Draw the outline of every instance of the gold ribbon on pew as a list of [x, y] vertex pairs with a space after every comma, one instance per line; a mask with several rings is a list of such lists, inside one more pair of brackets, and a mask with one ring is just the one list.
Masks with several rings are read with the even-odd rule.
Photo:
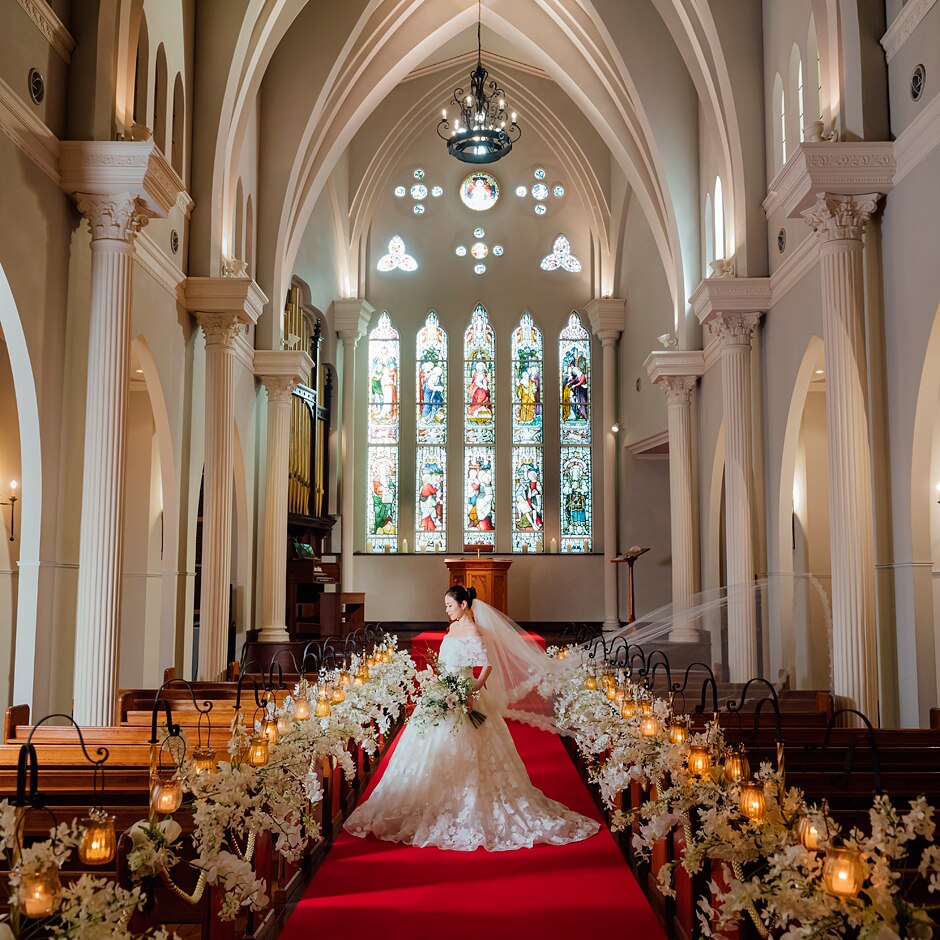
[[191, 905], [195, 905], [199, 903], [204, 893], [207, 881], [206, 871], [201, 872], [195, 888], [191, 895], [173, 882], [168, 872], [165, 869], [160, 873], [161, 879], [168, 889], [178, 898]]
[[250, 832], [246, 843], [244, 854], [241, 850], [234, 835], [231, 838], [231, 843], [235, 853], [240, 859], [250, 863], [254, 853], [256, 837], [256, 832]]
[[[745, 909], [746, 909], [754, 926], [760, 937], [765, 938], [770, 938], [771, 934], [764, 924], [753, 903], [749, 901]], [[732, 870], [735, 878], [743, 883], [746, 879], [740, 862], [732, 861]]]

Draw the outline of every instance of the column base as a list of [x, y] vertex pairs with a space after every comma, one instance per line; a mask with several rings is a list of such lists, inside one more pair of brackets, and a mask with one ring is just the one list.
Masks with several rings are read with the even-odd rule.
[[286, 643], [290, 641], [290, 637], [285, 627], [280, 625], [274, 625], [270, 626], [263, 626], [260, 631], [256, 642], [261, 643]]
[[603, 624], [603, 632], [611, 632], [615, 631], [620, 630], [623, 625], [619, 620], [605, 620]]

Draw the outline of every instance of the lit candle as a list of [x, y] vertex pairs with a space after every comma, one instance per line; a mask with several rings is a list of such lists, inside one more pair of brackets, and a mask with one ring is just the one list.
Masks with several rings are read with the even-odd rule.
[[522, 549], [522, 553], [527, 554], [529, 549], [528, 543], [523, 543]]
[[15, 497], [18, 484], [16, 480], [10, 480], [10, 497]]
[[550, 543], [550, 553], [554, 554], [557, 553], [557, 540], [553, 537]]
[[390, 553], [390, 549], [391, 549], [390, 543], [386, 542], [384, 545], [384, 549], [385, 553]]
[[402, 547], [401, 549], [402, 553], [408, 553], [408, 543], [407, 539], [403, 539], [401, 545], [402, 543]]

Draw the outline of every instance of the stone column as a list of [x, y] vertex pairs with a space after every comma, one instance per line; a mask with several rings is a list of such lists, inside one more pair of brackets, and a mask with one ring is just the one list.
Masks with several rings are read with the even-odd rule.
[[78, 207], [88, 221], [92, 233], [90, 319], [77, 599], [74, 698], [74, 718], [81, 725], [106, 725], [112, 720], [119, 654], [122, 583], [125, 444], [134, 236], [147, 219], [132, 192], [118, 195], [78, 195]]
[[594, 300], [586, 307], [594, 333], [602, 342], [602, 417], [604, 514], [603, 523], [604, 555], [604, 630], [620, 629], [618, 578], [618, 565], [611, 564], [617, 557], [618, 526], [619, 516], [617, 509], [617, 435], [613, 428], [617, 421], [616, 352], [624, 324], [625, 300], [604, 298]]
[[849, 196], [821, 194], [813, 207], [802, 214], [817, 236], [820, 249], [829, 457], [829, 485], [832, 580], [832, 662], [834, 691], [878, 723], [879, 703], [874, 570], [873, 501], [867, 399], [867, 374], [864, 320], [863, 240], [866, 224], [876, 207], [879, 194]]
[[202, 542], [198, 680], [220, 679], [226, 668], [230, 600], [232, 515], [234, 471], [236, 344], [249, 325], [256, 322], [266, 298], [254, 282], [247, 278], [188, 278], [186, 288], [187, 304], [205, 333], [206, 349], [205, 394], [205, 440], [203, 482], [203, 533]]
[[262, 551], [263, 571], [260, 642], [286, 642], [289, 638], [286, 628], [286, 583], [288, 488], [291, 404], [293, 390], [299, 384], [307, 382], [314, 362], [305, 351], [256, 351], [254, 357], [255, 373], [264, 385], [268, 395], [264, 531]]
[[355, 421], [356, 377], [355, 351], [359, 340], [365, 335], [374, 308], [364, 300], [352, 298], [333, 301], [332, 307], [333, 323], [338, 335], [343, 342], [343, 372], [342, 405], [341, 476], [340, 499], [342, 523], [341, 536], [341, 575], [343, 591], [351, 590], [354, 583], [353, 557], [355, 532], [355, 453], [356, 425]]
[[742, 682], [758, 674], [754, 581], [754, 558], [752, 516], [752, 485], [751, 336], [760, 319], [760, 313], [722, 314], [716, 322], [721, 351], [722, 389], [725, 436], [725, 533], [728, 603], [728, 662], [731, 682]]
[[152, 142], [65, 141], [60, 148], [60, 187], [74, 197], [91, 230], [91, 286], [78, 581], [77, 588], [73, 695], [75, 720], [82, 725], [107, 725], [113, 721], [118, 677], [123, 559], [123, 527], [126, 419], [134, 238], [150, 217], [166, 215], [183, 189], [182, 183]]

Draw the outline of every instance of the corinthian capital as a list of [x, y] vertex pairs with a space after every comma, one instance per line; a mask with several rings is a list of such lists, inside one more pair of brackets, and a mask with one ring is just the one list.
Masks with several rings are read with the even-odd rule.
[[98, 194], [74, 193], [78, 208], [88, 223], [93, 240], [110, 239], [125, 241], [132, 241], [141, 228], [149, 221], [150, 215], [141, 206], [135, 194], [130, 192], [116, 194]]
[[220, 312], [218, 313], [197, 313], [197, 321], [205, 332], [206, 346], [217, 345], [232, 347], [239, 336], [247, 332], [247, 321], [237, 312]]
[[714, 331], [717, 335], [719, 342], [723, 345], [750, 345], [752, 333], [759, 324], [761, 313], [742, 313], [724, 314], [716, 318]]
[[662, 376], [658, 381], [666, 395], [667, 404], [690, 404], [692, 391], [696, 384], [697, 377], [693, 375]]
[[816, 203], [809, 209], [801, 213], [822, 244], [835, 240], [862, 240], [867, 223], [876, 208], [880, 194], [876, 193], [854, 196], [820, 193], [817, 197]]
[[273, 403], [278, 402], [282, 403], [290, 401], [293, 391], [299, 383], [297, 377], [293, 376], [282, 376], [266, 375], [259, 377], [267, 392], [268, 399], [269, 403]]

